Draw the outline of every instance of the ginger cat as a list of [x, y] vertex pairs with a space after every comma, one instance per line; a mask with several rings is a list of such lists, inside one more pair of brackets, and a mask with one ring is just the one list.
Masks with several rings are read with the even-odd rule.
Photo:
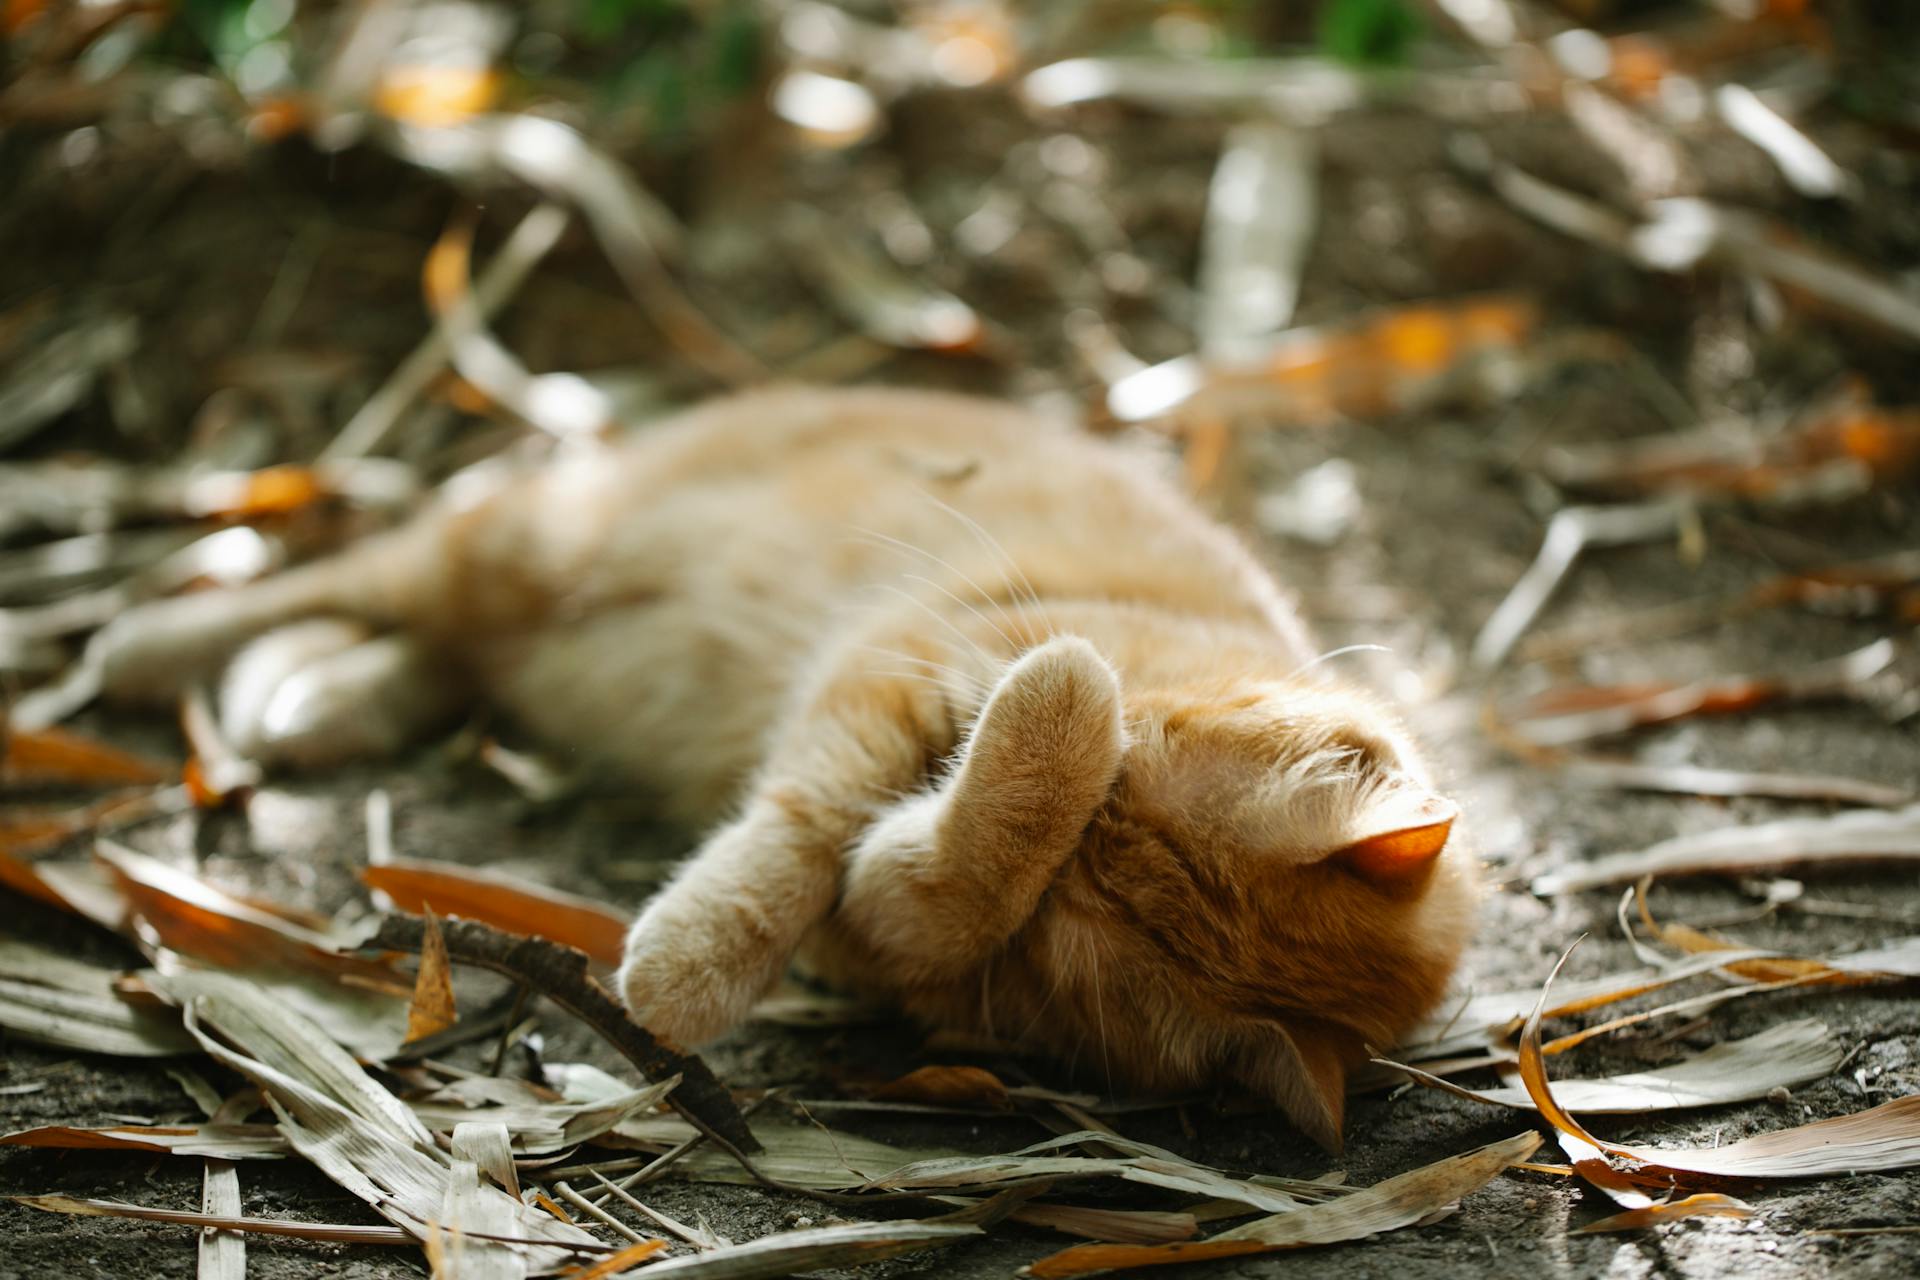
[[1268, 1097], [1323, 1145], [1338, 1145], [1345, 1070], [1413, 1025], [1438, 999], [1468, 936], [1475, 894], [1471, 860], [1446, 844], [1454, 814], [1388, 710], [1320, 673], [1288, 601], [1243, 548], [1128, 454], [999, 403], [910, 391], [777, 389], [723, 399], [646, 429], [620, 448], [565, 450], [541, 469], [453, 486], [414, 522], [258, 584], [147, 605], [97, 636], [94, 651], [108, 694], [165, 694], [271, 628], [228, 667], [222, 714], [235, 740], [262, 758], [311, 762], [395, 745], [478, 695], [710, 834], [633, 925], [618, 983], [636, 1017], [663, 1036], [697, 1044], [732, 1028], [803, 949], [818, 971], [940, 1026], [1018, 1039], [1124, 1087], [1174, 1091], [1234, 1080]]

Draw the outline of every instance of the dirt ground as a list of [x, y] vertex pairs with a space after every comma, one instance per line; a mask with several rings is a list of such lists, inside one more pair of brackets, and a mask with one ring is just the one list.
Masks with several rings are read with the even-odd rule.
[[[1481, 991], [1534, 985], [1575, 937], [1572, 977], [1630, 967], [1609, 889], [1542, 900], [1525, 886], [1542, 869], [1666, 837], [1825, 806], [1583, 790], [1503, 754], [1479, 728], [1488, 687], [1466, 671], [1466, 647], [1538, 547], [1544, 508], [1524, 464], [1548, 443], [1622, 438], [1660, 429], [1660, 418], [1620, 366], [1589, 364], [1546, 370], [1517, 396], [1364, 422], [1244, 433], [1209, 496], [1305, 601], [1322, 643], [1389, 646], [1341, 659], [1349, 673], [1403, 699], [1463, 806], [1489, 882], [1467, 981]], [[162, 412], [149, 441], [116, 441], [98, 406], [57, 429], [52, 449], [102, 445], [157, 459], [182, 437], [176, 419], [243, 357], [338, 361], [301, 402], [314, 421], [289, 435], [322, 439], [424, 330], [411, 279], [455, 199], [444, 188], [370, 155], [321, 157], [296, 142], [174, 177], [163, 152], [76, 180], [30, 172], [0, 214], [0, 303], [51, 287], [68, 302], [121, 306], [140, 316], [147, 343], [134, 365]], [[1753, 325], [1737, 280], [1647, 274], [1530, 224], [1452, 168], [1446, 127], [1412, 113], [1376, 112], [1338, 120], [1325, 131], [1322, 217], [1299, 318], [1326, 322], [1378, 303], [1514, 288], [1541, 301], [1553, 332], [1595, 326], [1622, 336], [1701, 406], [1757, 416], [1796, 404], [1843, 372], [1864, 375], [1884, 404], [1920, 402], [1920, 367], [1910, 347], [1798, 310], [1777, 334]], [[271, 781], [241, 819], [195, 814], [136, 830], [129, 842], [247, 891], [328, 910], [348, 899], [364, 848], [362, 801], [375, 785], [392, 793], [400, 851], [497, 867], [633, 905], [691, 843], [612, 796], [541, 809], [440, 743], [383, 765]], [[1590, 1191], [1541, 1174], [1506, 1173], [1442, 1222], [1351, 1245], [1179, 1269], [1196, 1277], [1667, 1277], [1908, 1276], [1920, 1271], [1920, 1235], [1821, 1237], [1810, 1230], [1920, 1222], [1920, 1174], [1858, 1176], [1738, 1189], [1761, 1213], [1623, 1236], [1568, 1236], [1609, 1207]], [[1920, 994], [1907, 987], [1778, 993], [1735, 1003], [1692, 1023], [1653, 1022], [1587, 1045], [1577, 1054], [1583, 1074], [1658, 1062], [1795, 1017], [1819, 1017], [1848, 1052], [1842, 1070], [1776, 1101], [1593, 1121], [1609, 1139], [1710, 1145], [1920, 1092]], [[1605, 618], [1743, 589], [1787, 564], [1830, 563], [1917, 545], [1920, 508], [1905, 491], [1790, 515], [1737, 511], [1713, 518], [1697, 561], [1664, 544], [1595, 554], [1572, 578], [1542, 626]], [[1903, 787], [1920, 777], [1920, 738], [1865, 706], [1831, 703], [1695, 721], [1638, 734], [1621, 745], [1642, 761], [1842, 774]], [[1086, 381], [1029, 266], [1057, 250], [1058, 228], [1038, 227], [995, 265], [933, 264], [1010, 335], [1006, 359], [889, 356], [859, 376], [1027, 395], [1084, 394]], [[1849, 651], [1886, 633], [1888, 623], [1783, 608], [1674, 638], [1596, 650], [1557, 670], [1516, 663], [1493, 683], [1503, 696], [1567, 681], [1628, 681], [1786, 668]], [[1118, 111], [1085, 123], [1109, 199], [1160, 281], [1188, 280], [1218, 125], [1138, 120]], [[536, 368], [645, 364], [664, 398], [686, 398], [691, 383], [633, 316], [586, 241], [572, 238], [510, 312], [502, 333]], [[700, 211], [706, 296], [764, 348], [785, 324], [815, 335], [833, 328], [764, 229], [741, 184], [699, 170], [677, 178]], [[3, 1042], [0, 1085], [47, 1080], [41, 1091], [0, 1097], [4, 1127], [188, 1117], [192, 1104], [159, 1067]], [[193, 1275], [190, 1233], [161, 1225], [53, 1216], [0, 1202], [0, 1279]], [[848, 1079], [883, 1079], [926, 1062], [918, 1034], [902, 1026], [810, 1031], [751, 1025], [708, 1055], [723, 1079], [826, 1097]], [[1534, 1118], [1413, 1089], [1354, 1099], [1342, 1167], [1362, 1185], [1530, 1127]], [[1816, 955], [1915, 932], [1920, 890], [1910, 872], [1810, 873], [1807, 896], [1881, 910], [1882, 921], [1788, 913], [1726, 927], [1739, 940]], [[1330, 1162], [1276, 1116], [1195, 1107], [1125, 1116], [1122, 1131], [1229, 1169], [1312, 1177]], [[181, 1207], [198, 1203], [198, 1161], [0, 1149], [0, 1193], [65, 1192]], [[1847, 150], [1854, 136], [1839, 127], [1821, 139], [1874, 181], [1874, 196], [1848, 212], [1848, 243], [1910, 278], [1920, 259], [1920, 162]], [[1274, 538], [1253, 517], [1260, 496], [1334, 457], [1354, 465], [1364, 510], [1352, 533], [1327, 550]], [[938, 211], [1036, 137], [1018, 115], [968, 114], [964, 140], [937, 170], [901, 160], [890, 176]], [[756, 1190], [666, 1184], [656, 1204], [741, 1240], [821, 1216], [820, 1206]], [[247, 1214], [370, 1222], [362, 1204], [292, 1160], [240, 1167]], [[419, 1252], [251, 1239], [252, 1276], [419, 1276]], [[1063, 1241], [1019, 1227], [958, 1248], [863, 1269], [872, 1276], [1002, 1277]], [[1529, 119], [1488, 129], [1501, 155], [1578, 188], [1604, 163], [1562, 124]], [[1045, 1136], [1026, 1121], [890, 1120], [868, 1116], [833, 1121], [882, 1140], [936, 1139], [990, 1153]], [[1698, 157], [1716, 193], [1819, 224], [1750, 147]], [[5, 899], [6, 928], [106, 963], [133, 956], [85, 926]], [[1733, 878], [1664, 882], [1655, 900], [1668, 920], [1712, 920], [1756, 903]], [[1179, 308], [1137, 298], [1120, 317], [1147, 358], [1180, 354]], [[739, 160], [843, 210], [861, 200], [860, 173], [779, 174], [779, 162], [743, 153]], [[169, 724], [100, 712], [83, 723], [127, 745], [169, 746]], [[611, 1062], [560, 1014], [544, 1023], [546, 1056]], [[901, 158], [957, 118], [937, 100], [897, 124]], [[262, 303], [302, 256], [306, 282], [283, 317], [262, 328]], [[496, 236], [525, 198], [499, 193], [485, 223]]]

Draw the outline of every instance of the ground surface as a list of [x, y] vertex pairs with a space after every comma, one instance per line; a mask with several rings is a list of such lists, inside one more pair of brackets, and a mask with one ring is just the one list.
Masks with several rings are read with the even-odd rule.
[[[1479, 989], [1534, 985], [1568, 942], [1590, 933], [1568, 970], [1575, 977], [1629, 967], [1609, 890], [1541, 900], [1524, 887], [1543, 868], [1675, 834], [1824, 807], [1582, 791], [1502, 754], [1478, 728], [1485, 688], [1464, 673], [1467, 644], [1537, 548], [1542, 516], [1513, 467], [1547, 442], [1607, 439], [1656, 430], [1660, 420], [1617, 367], [1558, 370], [1504, 403], [1247, 437], [1208, 498], [1252, 536], [1283, 579], [1301, 592], [1324, 643], [1391, 646], [1342, 661], [1405, 700], [1464, 807], [1490, 882], [1470, 968]], [[221, 170], [168, 179], [164, 153], [71, 184], [43, 172], [8, 211], [0, 301], [46, 286], [135, 311], [149, 339], [136, 365], [160, 406], [190, 405], [219, 384], [218, 365], [244, 354], [342, 355], [344, 370], [305, 402], [319, 423], [336, 423], [423, 330], [410, 279], [453, 199], [442, 189], [370, 156], [321, 160], [292, 143]], [[1835, 374], [1863, 371], [1885, 403], [1920, 401], [1913, 349], [1802, 315], [1778, 335], [1754, 328], [1736, 283], [1648, 276], [1526, 223], [1448, 168], [1443, 128], [1413, 115], [1370, 115], [1328, 128], [1321, 228], [1303, 294], [1302, 319], [1332, 320], [1370, 304], [1509, 287], [1540, 299], [1554, 328], [1599, 325], [1622, 335], [1703, 406], [1755, 413], [1795, 404]], [[136, 831], [131, 842], [252, 892], [329, 909], [346, 900], [363, 853], [362, 799], [376, 785], [393, 794], [400, 850], [491, 866], [635, 905], [690, 841], [604, 799], [536, 811], [495, 776], [431, 746], [386, 765], [273, 783], [255, 798], [247, 819], [189, 817]], [[1654, 1235], [1568, 1237], [1606, 1209], [1591, 1192], [1539, 1175], [1507, 1174], [1438, 1224], [1340, 1248], [1183, 1268], [1194, 1276], [1756, 1277], [1913, 1275], [1920, 1265], [1916, 1236], [1821, 1238], [1808, 1229], [1920, 1222], [1920, 1175], [1854, 1177], [1747, 1189], [1758, 1219], [1693, 1221]], [[1687, 1025], [1658, 1021], [1583, 1049], [1583, 1072], [1657, 1062], [1797, 1016], [1821, 1017], [1849, 1053], [1841, 1071], [1780, 1101], [1594, 1122], [1608, 1138], [1705, 1144], [1853, 1110], [1920, 1089], [1920, 997], [1909, 987], [1744, 1000]], [[1714, 520], [1697, 563], [1664, 545], [1602, 553], [1578, 571], [1545, 623], [1581, 622], [1737, 590], [1788, 564], [1831, 562], [1916, 545], [1920, 512], [1907, 492], [1785, 518], [1741, 513]], [[1642, 733], [1623, 745], [1644, 760], [1842, 774], [1907, 787], [1920, 777], [1920, 738], [1865, 707], [1842, 704], [1777, 710]], [[1657, 679], [1788, 667], [1844, 652], [1886, 633], [1886, 624], [1781, 609], [1676, 638], [1597, 651], [1560, 670], [1521, 666], [1496, 682], [1507, 693], [1564, 681]], [[1111, 199], [1155, 270], [1187, 279], [1217, 128], [1183, 121], [1142, 129], [1116, 115], [1088, 127]], [[664, 360], [583, 243], [571, 243], [514, 310], [504, 332], [537, 368]], [[191, 1104], [161, 1069], [4, 1043], [0, 1085], [46, 1079], [44, 1091], [0, 1098], [4, 1127], [188, 1116]], [[0, 1278], [192, 1275], [192, 1241], [178, 1228], [53, 1216], [0, 1204]], [[1085, 386], [1052, 318], [1020, 292], [1038, 288], [1012, 257], [1002, 290], [987, 267], [947, 271], [1015, 340], [1010, 361], [885, 358], [863, 376], [1032, 394]], [[906, 1027], [809, 1032], [750, 1025], [710, 1053], [723, 1079], [822, 1096], [847, 1079], [883, 1079], [927, 1060]], [[1354, 1100], [1342, 1168], [1365, 1184], [1528, 1127], [1532, 1118], [1415, 1090]], [[709, 293], [769, 345], [779, 324], [832, 330], [738, 199], [710, 210]], [[1808, 895], [1883, 910], [1884, 921], [1788, 914], [1727, 927], [1738, 939], [1817, 955], [1917, 931], [1920, 891], [1910, 873], [1812, 874]], [[1126, 1117], [1122, 1131], [1231, 1169], [1314, 1176], [1329, 1163], [1276, 1117], [1190, 1109]], [[198, 1201], [197, 1161], [0, 1150], [0, 1192], [62, 1191], [183, 1207]], [[1257, 496], [1336, 456], [1353, 462], [1365, 508], [1357, 529], [1329, 551], [1268, 538], [1249, 519]], [[1911, 157], [1865, 157], [1877, 196], [1857, 211], [1857, 239], [1909, 270], [1920, 257], [1920, 212]], [[742, 1240], [819, 1214], [819, 1207], [751, 1190], [665, 1184], [656, 1203]], [[240, 1173], [247, 1213], [367, 1222], [364, 1207], [302, 1165], [250, 1162]], [[250, 1275], [380, 1277], [421, 1274], [417, 1252], [253, 1240]], [[1033, 144], [1030, 124], [990, 113], [969, 117], [965, 145], [934, 172], [898, 174], [934, 209], [995, 169], [1006, 149]], [[1018, 1229], [958, 1250], [874, 1267], [863, 1275], [1002, 1277], [1061, 1241]], [[1576, 186], [1600, 164], [1565, 128], [1530, 122], [1493, 131], [1503, 154]], [[1023, 1121], [895, 1123], [869, 1117], [840, 1122], [880, 1139], [930, 1138], [997, 1152], [1044, 1136]], [[132, 958], [111, 940], [11, 899], [0, 904], [8, 928], [102, 961]], [[1730, 878], [1663, 884], [1656, 901], [1669, 920], [1712, 920], [1754, 903]], [[1791, 201], [1757, 151], [1714, 156], [1718, 188], [1765, 208]], [[259, 308], [293, 252], [310, 258], [299, 303], [263, 332]], [[162, 456], [180, 429], [164, 417], [153, 441], [116, 444], [98, 421], [76, 420], [63, 442]], [[1182, 340], [1162, 309], [1140, 302], [1131, 331], [1145, 356], [1177, 355]], [[104, 715], [87, 724], [131, 745], [169, 743], [168, 724]], [[546, 1018], [549, 1057], [594, 1056], [577, 1029]], [[952, 128], [953, 105], [933, 102], [901, 134]], [[1045, 259], [1057, 228], [1007, 251]], [[829, 206], [857, 199], [815, 174]], [[684, 396], [684, 375], [665, 373], [662, 393]]]

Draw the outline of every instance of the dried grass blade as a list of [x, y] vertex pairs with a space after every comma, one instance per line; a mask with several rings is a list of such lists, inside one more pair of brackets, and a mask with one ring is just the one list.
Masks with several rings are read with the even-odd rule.
[[1545, 607], [1582, 554], [1590, 548], [1629, 545], [1674, 536], [1690, 510], [1688, 504], [1664, 501], [1637, 505], [1565, 508], [1551, 518], [1537, 556], [1483, 626], [1472, 646], [1472, 663], [1483, 671], [1498, 667]]
[[12, 1201], [41, 1211], [79, 1216], [116, 1217], [183, 1225], [203, 1229], [246, 1232], [337, 1243], [395, 1245], [413, 1244], [415, 1236], [396, 1227], [366, 1226], [302, 1222], [153, 1208], [112, 1201], [53, 1195], [8, 1196]]
[[424, 859], [397, 858], [362, 870], [360, 879], [372, 889], [388, 894], [398, 909], [418, 914], [425, 911], [479, 921], [510, 933], [546, 938], [582, 950], [596, 962], [611, 967], [620, 962], [628, 920], [595, 901], [540, 886], [503, 873]]
[[1826, 817], [1789, 819], [1677, 837], [1639, 850], [1608, 855], [1583, 864], [1536, 877], [1530, 886], [1536, 894], [1550, 895], [1633, 881], [1649, 876], [1740, 871], [1800, 865], [1830, 865], [1864, 861], [1905, 862], [1920, 860], [1920, 804], [1895, 810], [1850, 812]]
[[[197, 1273], [200, 1280], [244, 1280], [246, 1272], [246, 1248], [244, 1236], [231, 1230], [202, 1230], [198, 1247]], [[202, 1211], [209, 1216], [230, 1218], [243, 1216], [237, 1169], [230, 1161], [208, 1159], [203, 1174]]]
[[1468, 1153], [1443, 1160], [1323, 1204], [1305, 1206], [1268, 1217], [1202, 1241], [1146, 1246], [1101, 1244], [1076, 1246], [1038, 1261], [1022, 1273], [1040, 1280], [1057, 1280], [1111, 1270], [1122, 1270], [1336, 1243], [1415, 1224], [1478, 1189], [1511, 1164], [1527, 1159], [1540, 1145], [1539, 1134], [1526, 1132]]

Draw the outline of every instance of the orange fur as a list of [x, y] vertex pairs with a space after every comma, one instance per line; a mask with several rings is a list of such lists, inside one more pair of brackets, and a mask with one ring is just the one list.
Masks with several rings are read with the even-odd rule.
[[[1018, 1037], [1125, 1088], [1184, 1089], [1234, 1079], [1269, 1096], [1321, 1142], [1337, 1143], [1343, 1072], [1371, 1046], [1383, 1049], [1434, 1005], [1467, 938], [1474, 894], [1470, 861], [1450, 847], [1425, 768], [1388, 710], [1313, 668], [1303, 628], [1271, 579], [1228, 533], [1194, 510], [1142, 460], [1001, 404], [920, 392], [777, 389], [719, 401], [643, 431], [619, 450], [571, 452], [533, 473], [459, 485], [411, 525], [254, 587], [139, 610], [97, 637], [95, 655], [109, 692], [164, 688], [269, 628], [317, 615], [348, 618], [430, 652], [532, 728], [713, 833], [634, 925], [619, 981], [634, 1012], [664, 1035], [702, 1041], [734, 1025], [802, 949], [819, 970], [942, 1025]], [[420, 724], [451, 704], [437, 696], [404, 704]], [[235, 730], [269, 756], [277, 729]], [[264, 676], [248, 685], [247, 706], [274, 704]], [[287, 755], [320, 759], [311, 729]], [[418, 671], [396, 655], [368, 670]]]

